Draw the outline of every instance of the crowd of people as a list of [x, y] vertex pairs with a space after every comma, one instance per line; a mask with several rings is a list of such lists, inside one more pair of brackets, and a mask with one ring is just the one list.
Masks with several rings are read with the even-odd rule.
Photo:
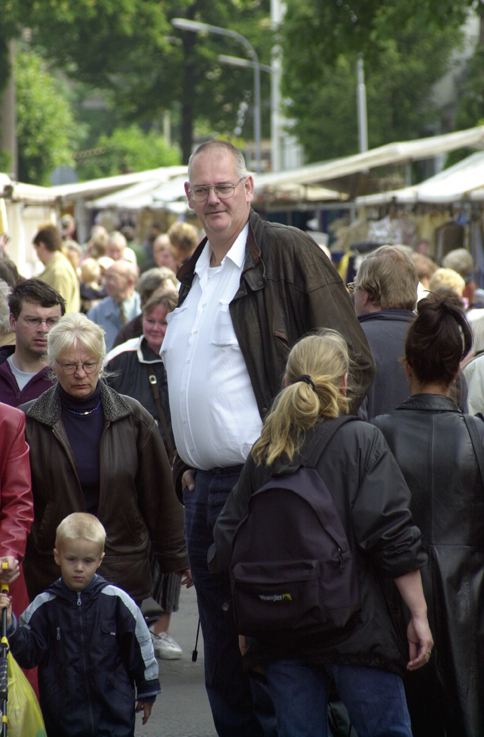
[[[204, 643], [205, 685], [219, 737], [322, 737], [352, 732], [360, 737], [481, 737], [484, 733], [484, 679], [481, 624], [484, 589], [484, 420], [484, 369], [466, 311], [481, 299], [467, 251], [448, 253], [440, 268], [425, 256], [399, 245], [375, 247], [360, 263], [353, 282], [345, 283], [328, 257], [306, 232], [262, 219], [251, 207], [255, 188], [240, 151], [227, 142], [213, 141], [201, 145], [190, 158], [185, 194], [205, 234], [200, 243], [196, 229], [182, 221], [138, 247], [129, 231], [108, 233], [96, 225], [84, 249], [76, 245], [73, 217], [39, 228], [33, 243], [45, 270], [37, 278], [23, 279], [6, 268], [11, 281], [0, 287], [2, 345], [0, 349], [0, 559], [8, 564], [0, 579], [12, 585], [9, 597], [0, 594], [0, 606], [7, 609], [11, 650], [34, 683], [38, 665], [40, 702], [49, 735], [134, 737], [135, 709], [147, 720], [159, 689], [156, 658], [181, 658], [182, 650], [169, 633], [171, 615], [178, 610], [181, 584], [195, 585]], [[233, 549], [242, 522], [256, 513], [255, 498], [270, 481], [273, 487], [307, 466], [326, 492], [355, 570], [355, 605], [346, 619], [329, 624], [312, 605], [312, 626], [290, 621], [296, 550], [293, 507], [285, 494], [278, 495], [288, 564], [270, 560], [280, 588], [261, 599], [284, 602], [289, 624], [258, 629], [241, 621], [234, 593]], [[310, 589], [324, 591], [344, 568], [339, 547], [339, 565], [313, 577]], [[149, 629], [139, 606], [150, 596], [160, 607]], [[269, 561], [257, 560], [259, 580]]]

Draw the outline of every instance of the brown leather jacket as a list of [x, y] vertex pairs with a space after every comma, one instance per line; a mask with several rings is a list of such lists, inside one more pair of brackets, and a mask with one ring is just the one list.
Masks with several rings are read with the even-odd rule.
[[[174, 493], [171, 477], [171, 471], [160, 434], [152, 417], [136, 400], [118, 393], [102, 382], [101, 397], [105, 425], [100, 445], [100, 486], [98, 516], [107, 531], [106, 554], [99, 572], [109, 581], [125, 590], [138, 601], [151, 596], [149, 548], [151, 542], [163, 573], [178, 571], [189, 567], [183, 532], [183, 510]], [[61, 405], [57, 387], [53, 386], [36, 400], [24, 406], [26, 414], [26, 438], [29, 443], [35, 518], [27, 545], [24, 569], [30, 599], [44, 590], [61, 574], [53, 559], [56, 528], [63, 518], [73, 512], [87, 511], [73, 456], [61, 417]]]
[[[239, 345], [245, 360], [262, 419], [280, 390], [289, 352], [298, 339], [317, 328], [332, 328], [340, 333], [347, 342], [353, 366], [351, 374], [352, 384], [358, 391], [353, 397], [350, 413], [355, 414], [374, 377], [375, 365], [366, 337], [358, 322], [353, 305], [340, 276], [323, 252], [309, 236], [298, 229], [263, 220], [251, 209], [244, 267], [239, 290], [230, 304], [230, 313]], [[183, 303], [191, 287], [196, 263], [206, 243], [204, 238], [189, 261], [179, 270], [177, 277], [181, 282], [179, 306]]]
[[[347, 342], [352, 363], [349, 394], [352, 398], [350, 413], [357, 414], [358, 408], [372, 383], [375, 373], [375, 364], [365, 335], [359, 323], [351, 300], [339, 274], [313, 239], [299, 229], [263, 220], [251, 209], [249, 220], [249, 229], [244, 266], [239, 289], [229, 306], [234, 328], [249, 374], [262, 420], [280, 390], [289, 352], [300, 338], [318, 328], [331, 328], [337, 330]], [[189, 293], [194, 276], [195, 265], [206, 243], [205, 238], [185, 265], [176, 274], [181, 283], [178, 307], [182, 304]], [[176, 455], [173, 472], [178, 498], [182, 499], [181, 476], [188, 466]]]
[[[353, 392], [350, 413], [355, 414], [374, 378], [375, 366], [367, 340], [360, 326], [347, 291], [339, 275], [323, 252], [308, 235], [295, 228], [263, 220], [251, 209], [245, 261], [239, 289], [229, 307], [235, 332], [246, 364], [262, 419], [280, 390], [289, 351], [300, 338], [318, 328], [331, 328], [338, 331], [347, 342], [352, 362], [351, 382], [357, 393]], [[196, 263], [206, 242], [205, 238], [186, 264], [176, 274], [181, 283], [179, 305], [180, 307], [191, 288]]]

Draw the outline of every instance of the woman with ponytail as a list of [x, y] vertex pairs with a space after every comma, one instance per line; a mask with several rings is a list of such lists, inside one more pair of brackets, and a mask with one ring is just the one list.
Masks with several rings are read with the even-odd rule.
[[423, 299], [418, 304], [418, 314], [406, 336], [404, 364], [412, 395], [391, 413], [374, 419], [373, 423], [382, 431], [396, 458], [411, 491], [411, 509], [415, 522], [421, 528], [429, 562], [422, 570], [424, 592], [429, 608], [429, 620], [435, 639], [435, 650], [429, 664], [421, 672], [409, 674], [405, 684], [414, 737], [481, 737], [484, 733], [484, 523], [484, 424], [480, 418], [463, 414], [451, 398], [451, 388], [461, 362], [471, 349], [472, 333], [464, 315], [449, 297]]
[[[402, 475], [379, 430], [356, 418], [339, 425], [323, 450], [315, 468], [329, 490], [356, 562], [362, 607], [343, 627], [307, 632], [290, 631], [243, 643], [244, 661], [249, 672], [264, 673], [276, 711], [278, 737], [324, 737], [328, 734], [327, 715], [329, 686], [333, 678], [359, 737], [411, 737], [410, 721], [405, 701], [401, 676], [407, 670], [417, 669], [428, 662], [433, 644], [428, 625], [419, 569], [427, 562], [420, 543], [420, 531], [415, 527], [409, 511], [410, 495]], [[213, 573], [225, 573], [230, 566], [232, 545], [235, 529], [247, 510], [249, 499], [273, 474], [294, 472], [304, 463], [306, 455], [329, 430], [339, 416], [348, 413], [347, 382], [349, 363], [347, 345], [338, 333], [328, 330], [302, 339], [291, 349], [284, 379], [285, 387], [277, 397], [239, 479], [217, 521], [214, 532], [215, 544], [209, 552], [209, 566]], [[406, 649], [398, 638], [388, 614], [380, 577], [392, 578], [411, 612]]]

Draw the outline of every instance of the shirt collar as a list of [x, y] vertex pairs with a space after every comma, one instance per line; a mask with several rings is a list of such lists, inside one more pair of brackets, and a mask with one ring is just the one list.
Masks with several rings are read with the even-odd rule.
[[[222, 267], [228, 258], [238, 269], [242, 269], [245, 261], [245, 252], [249, 229], [249, 220], [239, 234], [226, 255], [222, 261], [221, 265]], [[209, 268], [210, 264], [211, 248], [208, 240], [195, 265], [195, 272], [199, 277]]]

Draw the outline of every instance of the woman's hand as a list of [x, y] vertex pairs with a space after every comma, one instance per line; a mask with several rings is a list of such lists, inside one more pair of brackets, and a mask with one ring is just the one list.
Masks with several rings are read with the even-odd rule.
[[423, 592], [420, 570], [415, 570], [394, 579], [404, 601], [410, 610], [411, 618], [407, 630], [407, 636], [409, 643], [409, 655], [410, 659], [407, 665], [408, 671], [417, 670], [428, 662], [434, 644], [427, 617], [427, 608]]
[[190, 569], [184, 569], [186, 570], [178, 571], [177, 573], [181, 578], [181, 583], [182, 585], [186, 585], [187, 588], [191, 588], [194, 585]]
[[412, 671], [417, 670], [429, 661], [434, 643], [428, 621], [427, 616], [421, 617], [412, 617], [407, 628], [407, 637], [409, 644], [409, 652], [410, 660], [407, 665], [407, 670]]

